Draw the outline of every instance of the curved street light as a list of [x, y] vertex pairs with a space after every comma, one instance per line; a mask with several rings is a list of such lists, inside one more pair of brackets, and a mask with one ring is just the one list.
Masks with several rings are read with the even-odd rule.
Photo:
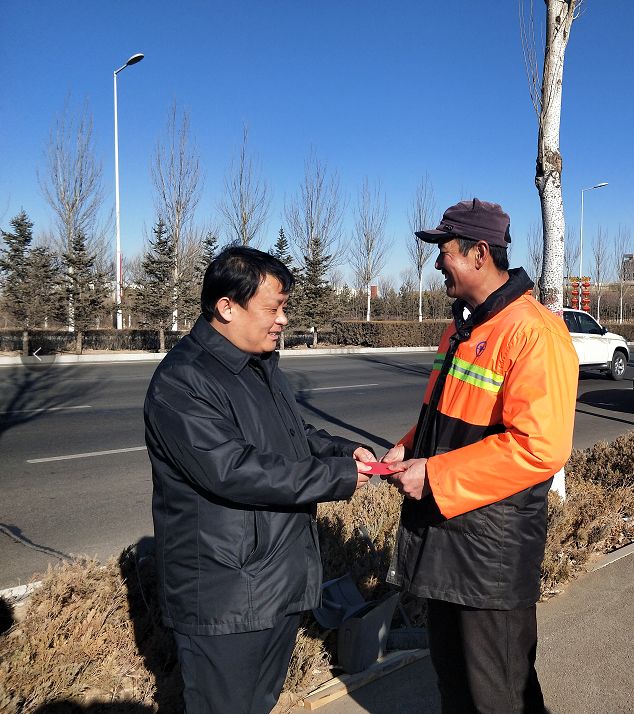
[[584, 276], [583, 275], [583, 224], [584, 202], [584, 192], [604, 187], [609, 184], [606, 182], [602, 182], [593, 186], [581, 190], [581, 205], [580, 228], [580, 252], [579, 275], [579, 279], [582, 280]]
[[141, 61], [144, 57], [144, 53], [136, 53], [129, 58], [126, 63], [113, 73], [114, 81], [114, 137], [115, 159], [115, 203], [116, 225], [116, 278], [115, 295], [116, 317], [116, 329], [122, 329], [121, 292], [121, 279], [122, 275], [121, 254], [120, 229], [119, 175], [118, 160], [118, 123], [117, 100], [117, 74], [127, 67], [135, 64]]

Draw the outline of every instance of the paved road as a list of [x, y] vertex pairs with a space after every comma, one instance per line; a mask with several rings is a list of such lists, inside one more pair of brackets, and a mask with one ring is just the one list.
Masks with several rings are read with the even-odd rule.
[[[0, 489], [0, 589], [27, 582], [34, 573], [45, 570], [48, 563], [70, 554], [88, 554], [103, 559], [152, 531], [150, 508], [151, 476], [143, 444], [142, 404], [147, 385], [157, 363], [147, 363], [0, 368]], [[305, 421], [373, 445], [380, 452], [407, 431], [417, 418], [422, 393], [433, 357], [430, 353], [378, 353], [365, 355], [284, 357], [282, 365], [296, 390]], [[582, 448], [601, 438], [610, 439], [634, 426], [632, 380], [634, 372], [630, 367], [625, 381], [617, 383], [584, 373], [580, 381], [575, 446]], [[21, 542], [17, 543], [6, 534], [12, 534]]]

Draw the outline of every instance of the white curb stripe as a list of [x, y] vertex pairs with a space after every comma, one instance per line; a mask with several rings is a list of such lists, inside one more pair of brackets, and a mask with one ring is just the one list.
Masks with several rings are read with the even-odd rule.
[[27, 460], [26, 463], [34, 464], [39, 463], [68, 460], [93, 457], [98, 456], [147, 450], [145, 446], [140, 446], [138, 447], [134, 447], [118, 449], [90, 452], [75, 454], [51, 457], [32, 459]]

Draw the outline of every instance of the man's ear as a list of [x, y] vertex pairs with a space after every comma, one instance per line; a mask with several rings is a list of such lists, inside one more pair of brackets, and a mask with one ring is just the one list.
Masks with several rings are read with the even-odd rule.
[[232, 312], [232, 302], [230, 298], [226, 297], [222, 297], [216, 302], [215, 312], [218, 318], [223, 321], [228, 323], [233, 319]]
[[477, 241], [474, 251], [475, 255], [475, 261], [476, 269], [480, 269], [486, 262], [490, 255], [490, 249], [488, 244], [484, 241]]

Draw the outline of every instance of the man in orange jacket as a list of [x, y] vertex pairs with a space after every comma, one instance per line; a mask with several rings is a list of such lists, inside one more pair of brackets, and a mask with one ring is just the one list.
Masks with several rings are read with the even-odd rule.
[[416, 232], [419, 239], [439, 245], [435, 267], [443, 273], [447, 295], [456, 299], [452, 307], [454, 318], [441, 340], [417, 425], [382, 459], [404, 470], [388, 478], [405, 496], [397, 542], [387, 580], [428, 601], [428, 627], [431, 656], [437, 674], [444, 714], [544, 712], [544, 702], [534, 666], [537, 636], [535, 604], [539, 596], [540, 568], [545, 546], [548, 493], [553, 475], [564, 465], [571, 451], [578, 368], [578, 360], [563, 320], [530, 297], [532, 283], [522, 268], [509, 270], [507, 245], [510, 241], [509, 218], [499, 205], [472, 199], [446, 209], [438, 229]]

